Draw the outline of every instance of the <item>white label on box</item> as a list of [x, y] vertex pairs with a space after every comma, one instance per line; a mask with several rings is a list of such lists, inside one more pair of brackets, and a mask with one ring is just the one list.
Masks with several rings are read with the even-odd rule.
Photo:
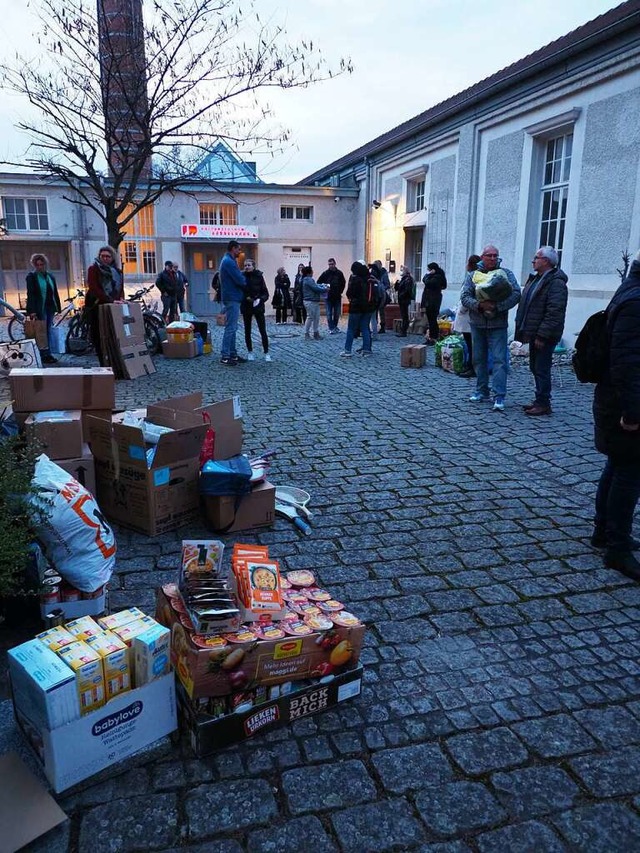
[[234, 419], [242, 419], [242, 414], [241, 401], [239, 396], [233, 396], [233, 413]]
[[340, 702], [344, 701], [360, 694], [361, 690], [361, 678], [354, 681], [340, 686], [339, 685], [337, 701]]
[[[124, 322], [123, 326], [125, 337], [130, 337], [133, 333], [129, 323]], [[130, 309], [128, 303], [122, 303], [123, 317], [130, 317], [131, 315]]]

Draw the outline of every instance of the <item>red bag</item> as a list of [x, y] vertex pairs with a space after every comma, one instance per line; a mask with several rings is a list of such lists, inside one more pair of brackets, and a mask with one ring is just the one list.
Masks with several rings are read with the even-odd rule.
[[203, 421], [209, 425], [206, 433], [200, 453], [200, 469], [202, 469], [205, 463], [214, 459], [215, 437], [215, 432], [211, 425], [211, 420], [209, 414], [203, 411]]

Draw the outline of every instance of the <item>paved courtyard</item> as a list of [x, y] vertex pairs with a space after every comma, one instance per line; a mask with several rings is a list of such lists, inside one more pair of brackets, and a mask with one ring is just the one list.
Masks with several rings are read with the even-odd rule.
[[[244, 411], [247, 452], [276, 448], [271, 480], [305, 487], [312, 495], [314, 535], [303, 538], [289, 522], [279, 519], [273, 529], [222, 538], [265, 544], [286, 569], [308, 568], [368, 623], [364, 688], [360, 697], [325, 713], [198, 761], [184, 739], [177, 746], [168, 742], [57, 798], [71, 820], [30, 849], [49, 853], [189, 850], [195, 853], [254, 853], [416, 851], [439, 853], [530, 851], [624, 851], [640, 849], [640, 587], [604, 567], [589, 543], [594, 485], [602, 462], [591, 446], [591, 388], [578, 385], [568, 367], [555, 373], [554, 416], [527, 419], [520, 406], [531, 399], [531, 381], [525, 365], [512, 369], [505, 414], [467, 401], [473, 384], [433, 367], [433, 351], [424, 370], [401, 369], [399, 351], [404, 341], [387, 333], [374, 344], [374, 358], [339, 359], [344, 335], [306, 343], [297, 327], [271, 326], [273, 361], [224, 368], [215, 355], [188, 362], [157, 360], [157, 375], [116, 386], [119, 406], [137, 405], [200, 388], [207, 402], [240, 394]], [[197, 532], [194, 528], [153, 539], [121, 531], [112, 607], [137, 605], [152, 612], [155, 586], [173, 578], [181, 539]], [[0, 751], [22, 747], [7, 701], [1, 703]], [[217, 352], [222, 330], [213, 328]]]

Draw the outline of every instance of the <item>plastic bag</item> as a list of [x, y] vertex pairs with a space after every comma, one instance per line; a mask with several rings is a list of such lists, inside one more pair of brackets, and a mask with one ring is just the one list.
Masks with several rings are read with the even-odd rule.
[[31, 499], [40, 512], [33, 515], [36, 533], [49, 560], [68, 583], [84, 592], [93, 592], [105, 584], [110, 579], [115, 563], [116, 545], [114, 533], [91, 494], [69, 474], [43, 454], [36, 461], [33, 484], [39, 493]]
[[201, 472], [199, 484], [200, 494], [210, 496], [241, 496], [251, 491], [251, 484], [252, 470], [251, 465], [247, 457], [243, 455], [237, 455], [225, 460], [211, 460], [205, 463]]

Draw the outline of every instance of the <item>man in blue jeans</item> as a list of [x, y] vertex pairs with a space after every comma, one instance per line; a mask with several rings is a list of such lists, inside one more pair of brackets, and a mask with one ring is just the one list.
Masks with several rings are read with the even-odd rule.
[[529, 344], [529, 356], [530, 370], [535, 380], [535, 400], [523, 406], [526, 416], [542, 416], [551, 414], [551, 373], [553, 353], [563, 334], [568, 294], [567, 276], [559, 267], [559, 255], [552, 246], [542, 246], [537, 251], [532, 261], [534, 271], [526, 282], [516, 316], [515, 340]]
[[247, 360], [237, 355], [236, 342], [236, 337], [241, 303], [245, 294], [246, 280], [237, 263], [237, 259], [241, 252], [241, 246], [236, 240], [230, 240], [219, 268], [222, 301], [225, 307], [226, 323], [222, 342], [220, 362], [227, 366], [234, 366]]
[[[498, 249], [489, 243], [483, 250], [476, 270], [468, 272], [465, 278], [461, 293], [461, 304], [468, 309], [472, 338], [473, 364], [477, 377], [476, 392], [469, 397], [472, 402], [491, 401], [489, 386], [489, 357], [492, 363], [492, 388], [494, 399], [493, 411], [504, 411], [507, 381], [507, 368], [508, 311], [519, 302], [521, 291], [518, 283], [512, 271], [502, 267]], [[510, 294], [499, 301], [476, 297], [476, 287], [489, 287], [492, 277], [488, 274], [500, 270], [499, 277], [510, 285]]]

